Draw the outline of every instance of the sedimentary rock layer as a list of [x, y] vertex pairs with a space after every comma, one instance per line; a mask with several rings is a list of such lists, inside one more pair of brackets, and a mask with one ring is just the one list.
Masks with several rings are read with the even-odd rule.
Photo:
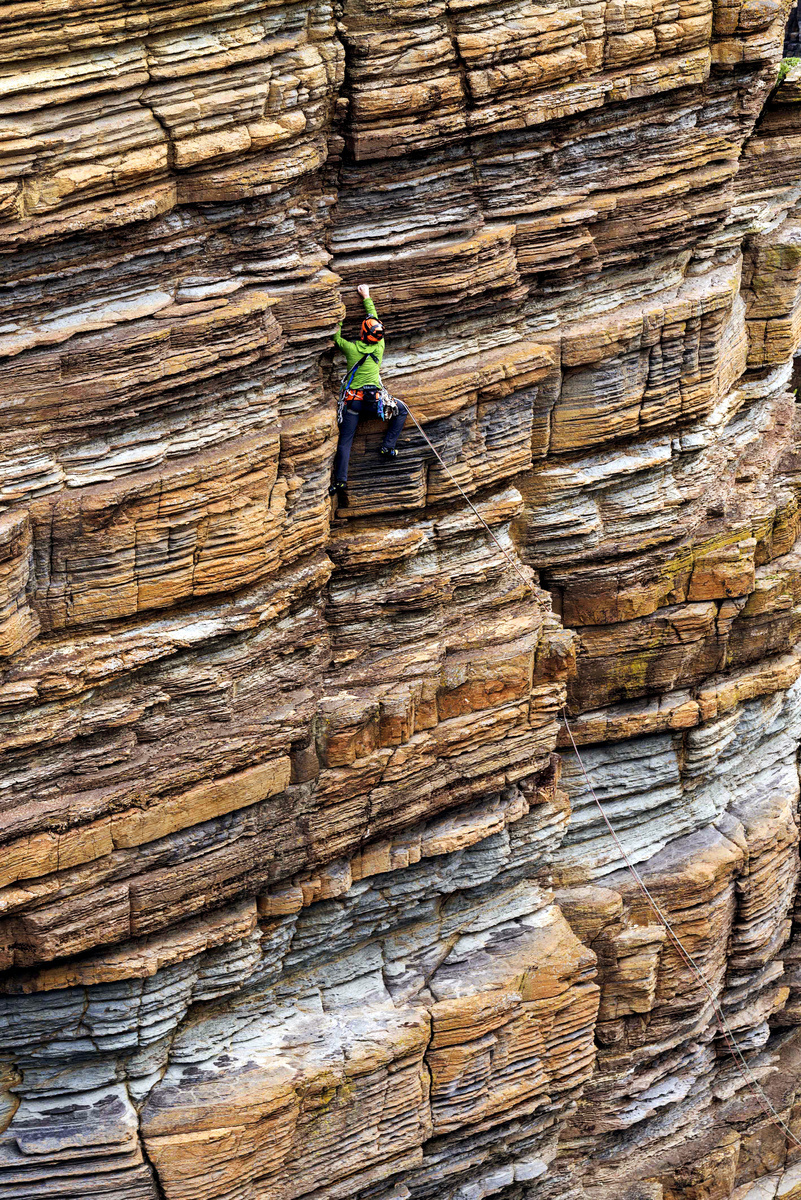
[[[297, 4], [247, 0], [21, 3], [1, 3], [0, 88], [0, 710], [4, 759], [0, 797], [0, 1192], [2, 1196], [155, 1200], [789, 1200], [801, 1191], [796, 1149], [735, 1063], [717, 1005], [774, 1112], [801, 1138], [801, 997], [797, 756], [801, 735], [801, 482], [794, 390], [801, 385], [801, 68], [777, 81], [788, 3], [544, 4], [531, 0]], [[354, 442], [347, 509], [328, 501], [339, 369], [330, 340], [340, 321], [355, 334], [365, 281], [389, 330], [383, 378], [413, 409], [394, 462], [379, 462], [380, 425], [365, 421]], [[627, 869], [637, 870], [697, 965], [691, 969]]]

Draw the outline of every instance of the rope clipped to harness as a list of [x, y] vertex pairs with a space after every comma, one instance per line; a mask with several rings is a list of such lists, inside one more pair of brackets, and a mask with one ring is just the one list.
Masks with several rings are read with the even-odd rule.
[[[592, 798], [629, 871], [658, 921], [665, 929], [668, 937], [682, 959], [710, 999], [713, 1013], [724, 1040], [731, 1053], [734, 1064], [749, 1090], [771, 1123], [781, 1131], [788, 1143], [801, 1150], [801, 1141], [793, 1132], [772, 1103], [756, 1077], [742, 1051], [710, 984], [640, 875], [622, 843], [595, 791], [575, 740], [568, 718], [566, 708], [562, 705], [562, 718], [574, 752]], [[536, 593], [532, 580], [526, 578], [519, 566], [503, 546], [447, 466], [436, 448], [425, 433], [411, 408], [407, 405], [409, 414], [416, 427], [449, 478], [537, 603], [546, 611], [545, 601]]]
[[348, 393], [351, 391], [351, 385], [356, 374], [359, 369], [369, 357], [375, 361], [375, 355], [369, 352], [364, 354], [342, 380], [340, 387], [337, 404], [337, 424], [341, 426], [347, 402]]
[[[356, 374], [368, 357], [376, 362], [374, 353], [366, 353], [359, 360], [341, 382], [337, 405], [337, 424], [341, 426], [347, 405], [354, 394], [351, 388], [352, 383]], [[398, 413], [398, 402], [386, 389], [379, 378], [380, 387], [376, 388], [375, 403], [376, 414], [380, 420], [390, 420]]]

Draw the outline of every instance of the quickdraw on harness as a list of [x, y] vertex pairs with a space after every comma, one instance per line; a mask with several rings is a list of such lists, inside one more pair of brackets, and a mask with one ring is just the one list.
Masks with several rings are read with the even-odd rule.
[[[367, 352], [363, 355], [350, 371], [343, 379], [340, 388], [337, 405], [337, 423], [341, 426], [347, 405], [353, 399], [361, 399], [361, 395], [350, 387], [355, 375], [367, 358], [375, 359], [375, 354]], [[375, 406], [379, 419], [386, 420], [392, 419], [398, 413], [398, 404], [396, 399], [390, 395], [383, 385], [379, 376], [379, 387], [376, 391]]]

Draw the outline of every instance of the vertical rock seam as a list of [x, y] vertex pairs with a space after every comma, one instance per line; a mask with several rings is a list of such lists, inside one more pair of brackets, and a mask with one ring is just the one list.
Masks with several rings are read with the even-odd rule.
[[[752, 1097], [721, 1035], [710, 998], [656, 921], [600, 817], [559, 717], [567, 703], [580, 753], [625, 850], [703, 971], [771, 1105], [801, 1138], [801, 930], [798, 751], [801, 740], [801, 465], [796, 400], [801, 381], [801, 67], [780, 60], [798, 19], [788, 0], [425, 0], [48, 0], [4, 0], [0, 79], [0, 726], [0, 1196], [13, 1200], [785, 1200], [801, 1197], [801, 1158]], [[409, 422], [396, 461], [379, 460], [381, 425], [368, 420], [356, 433], [348, 509], [336, 511], [327, 493], [336, 438], [334, 329], [356, 332], [364, 281], [389, 332], [383, 378], [410, 405], [448, 470]], [[462, 490], [499, 539], [487, 538]]]

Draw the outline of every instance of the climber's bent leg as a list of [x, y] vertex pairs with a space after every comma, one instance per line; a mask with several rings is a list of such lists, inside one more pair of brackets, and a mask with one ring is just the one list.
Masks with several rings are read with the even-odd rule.
[[409, 411], [403, 401], [397, 400], [398, 409], [397, 413], [391, 420], [385, 434], [382, 445], [381, 450], [390, 452], [394, 450], [397, 442], [406, 420]]
[[335, 483], [343, 483], [347, 482], [349, 460], [353, 442], [362, 409], [361, 401], [354, 400], [346, 407], [340, 429], [333, 474]]

